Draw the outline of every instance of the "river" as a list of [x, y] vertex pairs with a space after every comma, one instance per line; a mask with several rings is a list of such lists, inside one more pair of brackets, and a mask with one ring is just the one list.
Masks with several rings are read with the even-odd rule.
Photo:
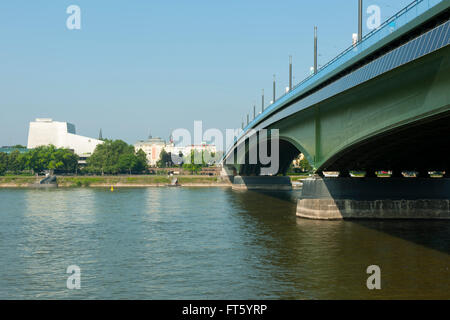
[[[272, 193], [233, 191], [228, 188], [126, 188], [114, 190], [89, 188], [61, 189], [56, 190], [0, 189], [0, 299], [7, 299], [450, 299], [450, 221], [316, 221], [297, 219], [295, 213], [299, 191]], [[375, 264], [381, 268], [381, 290], [368, 290], [366, 268]], [[75, 264], [80, 268], [81, 289], [72, 291], [67, 288], [67, 267]]]

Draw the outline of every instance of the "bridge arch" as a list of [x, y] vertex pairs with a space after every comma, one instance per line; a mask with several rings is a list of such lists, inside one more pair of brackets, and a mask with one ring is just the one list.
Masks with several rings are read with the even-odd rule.
[[374, 170], [410, 171], [425, 172], [430, 171], [439, 171], [443, 170], [447, 172], [450, 170], [450, 157], [448, 151], [450, 147], [450, 111], [447, 106], [447, 110], [436, 115], [402, 125], [372, 136], [356, 142], [341, 149], [323, 163], [317, 170], [322, 171]]
[[[276, 174], [286, 174], [293, 160], [301, 154], [303, 154], [310, 163], [313, 163], [311, 156], [299, 142], [287, 136], [280, 136], [278, 140], [279, 143], [277, 159], [272, 158], [276, 155], [270, 155], [273, 161], [277, 161], [278, 165], [278, 169]], [[243, 143], [245, 143], [245, 153], [236, 158], [236, 164], [232, 166], [236, 169], [235, 174], [243, 176], [257, 176], [261, 174], [261, 168], [268, 167], [271, 165], [264, 165], [260, 162], [259, 155], [258, 144], [249, 144], [249, 139], [241, 142], [241, 148]], [[272, 143], [272, 139], [261, 139], [260, 141], [269, 145], [267, 150], [271, 149], [270, 143]], [[258, 155], [257, 163], [253, 163], [250, 160], [250, 154]], [[235, 156], [237, 147], [235, 146], [231, 152], [235, 152]]]

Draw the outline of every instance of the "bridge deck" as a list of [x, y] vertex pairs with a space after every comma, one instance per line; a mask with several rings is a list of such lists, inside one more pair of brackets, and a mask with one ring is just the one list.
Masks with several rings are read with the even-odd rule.
[[[371, 54], [406, 34], [420, 25], [445, 11], [450, 7], [450, 2], [443, 0], [417, 0], [386, 21], [377, 29], [366, 35], [361, 42], [354, 46], [350, 47], [317, 71], [317, 74], [310, 76], [294, 87], [292, 91], [284, 95], [267, 108], [245, 127], [243, 131], [236, 139], [236, 143], [245, 135], [248, 130], [265, 127], [267, 123], [265, 120], [271, 117], [275, 114], [303, 96], [307, 98], [308, 94], [328, 80], [334, 77], [346, 69], [350, 68]], [[448, 23], [445, 29], [438, 35], [448, 40]], [[302, 105], [314, 103], [309, 99], [304, 99], [310, 101], [305, 101]], [[275, 118], [283, 118], [281, 114]], [[403, 64], [407, 62], [404, 58]], [[269, 122], [273, 123], [274, 118]]]

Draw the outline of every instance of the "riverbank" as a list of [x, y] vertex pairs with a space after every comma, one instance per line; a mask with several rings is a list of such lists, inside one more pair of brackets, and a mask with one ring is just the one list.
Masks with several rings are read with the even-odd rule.
[[[137, 175], [135, 176], [57, 176], [58, 187], [72, 188], [81, 187], [161, 187], [169, 185], [173, 177], [154, 175]], [[231, 183], [227, 179], [222, 177], [200, 176], [175, 176], [178, 180], [179, 184], [183, 186], [196, 187], [231, 187]], [[33, 176], [2, 176], [0, 179], [0, 188], [29, 188], [31, 184], [38, 183], [43, 177], [37, 178]]]
[[[219, 176], [182, 175], [170, 177], [163, 175], [124, 175], [114, 176], [106, 175], [104, 176], [57, 176], [58, 187], [68, 188], [85, 187], [113, 187], [117, 188], [124, 187], [165, 187], [170, 184], [173, 178], [177, 178], [180, 185], [187, 187], [231, 187], [232, 185], [228, 178]], [[0, 176], [0, 188], [29, 188], [33, 184], [39, 183], [44, 177], [40, 175], [37, 179], [35, 176], [18, 176]], [[291, 181], [295, 187], [308, 176], [290, 176]]]

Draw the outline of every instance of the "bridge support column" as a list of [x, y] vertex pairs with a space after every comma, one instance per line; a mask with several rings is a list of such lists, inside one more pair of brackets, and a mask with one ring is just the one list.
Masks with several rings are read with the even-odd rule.
[[339, 177], [343, 178], [346, 177], [344, 178], [348, 178], [352, 175], [350, 175], [350, 171], [348, 170], [341, 170], [339, 173]]
[[377, 178], [376, 172], [377, 170], [373, 168], [369, 168], [371, 169], [366, 169], [365, 172], [366, 172], [365, 174], [365, 178]]
[[232, 186], [232, 189], [245, 190], [267, 190], [274, 191], [281, 190], [285, 191], [292, 190], [292, 185], [289, 177], [285, 176], [235, 176]]
[[399, 169], [393, 169], [392, 171], [391, 178], [403, 178], [402, 171]]
[[297, 204], [297, 217], [322, 220], [359, 219], [450, 219], [450, 179], [414, 178], [410, 179], [398, 178], [321, 178], [315, 177], [303, 181], [302, 195]]
[[422, 169], [421, 169], [417, 171], [417, 177], [422, 178], [429, 178], [429, 175], [428, 170]]

